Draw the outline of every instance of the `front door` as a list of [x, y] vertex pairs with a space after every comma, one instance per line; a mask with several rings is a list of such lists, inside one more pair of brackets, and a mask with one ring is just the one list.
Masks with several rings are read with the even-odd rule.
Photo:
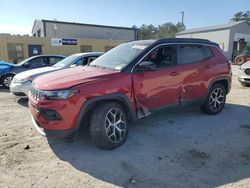
[[134, 86], [134, 92], [136, 101], [138, 106], [146, 111], [148, 111], [159, 108], [178, 103], [180, 99], [181, 95], [181, 85], [183, 76], [176, 64], [177, 63], [176, 54], [176, 45], [168, 45], [161, 47], [157, 48], [150, 53], [149, 55], [144, 58], [141, 62], [151, 62], [156, 65], [156, 69], [149, 71], [140, 71], [140, 63], [136, 66], [132, 75]]
[[28, 45], [29, 57], [31, 57], [37, 55], [41, 55], [42, 53], [42, 46], [40, 45]]

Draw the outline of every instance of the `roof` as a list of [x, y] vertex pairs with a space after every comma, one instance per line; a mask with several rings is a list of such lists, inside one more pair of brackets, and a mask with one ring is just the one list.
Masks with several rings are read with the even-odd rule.
[[67, 56], [63, 55], [59, 55], [47, 54], [41, 54], [43, 55], [38, 55], [32, 56], [29, 58], [43, 57], [61, 57], [65, 58]]
[[145, 45], [149, 46], [151, 45], [168, 44], [166, 43], [173, 44], [171, 43], [178, 44], [184, 44], [188, 43], [193, 44], [205, 44], [211, 45], [218, 46], [218, 44], [210, 41], [210, 40], [205, 39], [193, 38], [162, 38], [164, 39], [154, 40], [141, 40], [126, 42], [128, 43], [141, 45]]
[[224, 24], [212, 26], [206, 27], [197, 28], [186, 30], [182, 32], [177, 33], [176, 35], [181, 35], [185, 34], [198, 33], [211, 31], [218, 30], [228, 29], [243, 23], [245, 22], [248, 23], [248, 22], [244, 20], [244, 21], [231, 22]]
[[166, 39], [161, 39], [156, 41], [155, 44], [159, 45], [157, 44], [168, 43], [177, 43], [182, 44], [180, 43], [186, 44], [184, 43], [197, 44], [203, 44], [218, 46], [218, 44], [210, 41], [210, 40], [205, 39], [193, 38], [164, 38]]
[[[138, 29], [134, 28], [126, 27], [113, 26], [103, 25], [87, 24], [83, 23], [69, 22], [62, 21], [52, 20], [47, 20], [43, 19], [39, 21], [53, 23], [61, 24], [65, 24], [78, 25], [86, 26], [101, 27], [110, 28], [119, 29], [134, 30], [134, 31]], [[40, 20], [35, 20], [35, 22], [38, 21]]]

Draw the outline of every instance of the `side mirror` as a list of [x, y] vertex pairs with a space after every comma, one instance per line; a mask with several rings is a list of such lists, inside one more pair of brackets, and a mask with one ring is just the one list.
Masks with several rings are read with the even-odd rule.
[[153, 71], [157, 69], [155, 68], [157, 68], [155, 63], [148, 61], [143, 61], [145, 62], [141, 62], [136, 69], [138, 72], [145, 71]]

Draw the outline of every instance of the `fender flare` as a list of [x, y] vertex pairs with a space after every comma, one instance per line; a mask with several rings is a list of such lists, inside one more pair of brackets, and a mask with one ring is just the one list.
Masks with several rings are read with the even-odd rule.
[[213, 84], [219, 81], [225, 81], [226, 80], [228, 85], [227, 94], [230, 92], [231, 88], [231, 79], [229, 77], [223, 76], [225, 77], [219, 77], [212, 80], [209, 84], [206, 96], [208, 95], [208, 93], [210, 90]]
[[95, 97], [86, 101], [82, 106], [79, 113], [76, 124], [76, 128], [79, 133], [79, 131], [82, 125], [82, 122], [88, 114], [88, 112], [93, 106], [94, 105], [101, 102], [115, 101], [119, 101], [126, 109], [129, 121], [130, 122], [134, 122], [136, 119], [136, 114], [135, 110], [128, 97], [127, 96], [127, 95], [120, 93], [116, 93], [112, 94], [109, 94], [101, 96]]

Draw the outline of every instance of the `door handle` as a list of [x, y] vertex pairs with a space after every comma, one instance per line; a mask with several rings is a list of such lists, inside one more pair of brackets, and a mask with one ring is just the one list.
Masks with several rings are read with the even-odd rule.
[[171, 76], [176, 76], [180, 74], [180, 72], [174, 71], [175, 72], [171, 72], [170, 75]]
[[212, 65], [205, 65], [204, 67], [205, 69], [209, 69], [212, 68]]

